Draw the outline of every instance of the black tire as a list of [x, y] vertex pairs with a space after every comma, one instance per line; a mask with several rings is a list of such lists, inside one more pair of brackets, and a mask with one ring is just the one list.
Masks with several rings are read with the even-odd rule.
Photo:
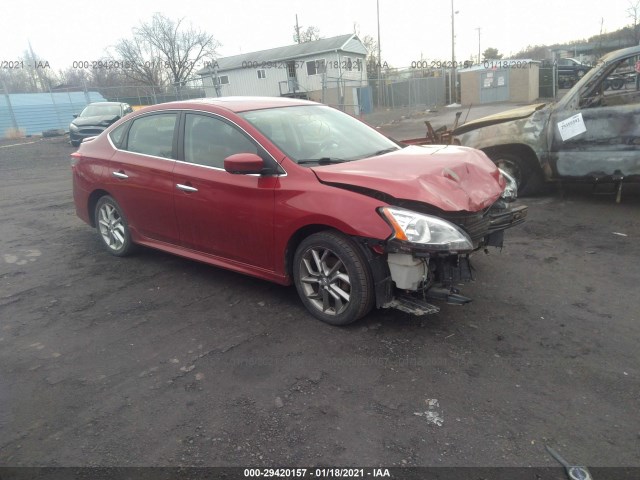
[[71, 140], [70, 142], [71, 146], [76, 147], [78, 147], [80, 145], [80, 141], [75, 141]]
[[542, 188], [543, 180], [542, 173], [540, 169], [533, 166], [526, 160], [519, 155], [507, 153], [497, 153], [490, 155], [491, 160], [500, 168], [513, 176], [518, 186], [518, 196], [523, 196], [532, 195], [539, 192]]
[[622, 79], [617, 78], [610, 81], [610, 85], [612, 90], [620, 90], [624, 85], [624, 80]]
[[294, 282], [302, 302], [312, 315], [326, 323], [339, 326], [350, 324], [367, 314], [373, 307], [375, 297], [372, 276], [367, 263], [355, 242], [349, 237], [337, 232], [326, 231], [311, 235], [303, 240], [298, 247], [294, 256], [293, 271]]
[[101, 242], [108, 252], [115, 256], [123, 257], [132, 253], [135, 247], [134, 243], [132, 242], [127, 220], [120, 206], [111, 196], [105, 195], [97, 202], [94, 214], [96, 229]]

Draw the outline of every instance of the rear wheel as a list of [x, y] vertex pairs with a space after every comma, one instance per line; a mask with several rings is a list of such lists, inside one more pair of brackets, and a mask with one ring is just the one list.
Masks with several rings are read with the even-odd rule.
[[540, 170], [535, 168], [524, 158], [518, 155], [509, 153], [497, 153], [489, 156], [497, 166], [511, 175], [515, 179], [518, 186], [518, 195], [530, 195], [538, 192], [542, 185], [542, 176]]
[[131, 253], [134, 248], [127, 221], [120, 206], [111, 196], [105, 195], [97, 203], [95, 211], [95, 222], [99, 237], [102, 243], [109, 253], [116, 256], [125, 256]]
[[347, 325], [362, 317], [372, 309], [374, 300], [374, 293], [372, 277], [365, 259], [352, 239], [337, 232], [319, 232], [304, 239], [298, 247], [294, 256], [293, 273], [295, 286], [304, 305], [316, 318], [333, 325]]

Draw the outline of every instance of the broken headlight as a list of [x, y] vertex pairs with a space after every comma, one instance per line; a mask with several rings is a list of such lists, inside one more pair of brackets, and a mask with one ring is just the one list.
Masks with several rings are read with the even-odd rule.
[[440, 251], [464, 251], [473, 250], [473, 243], [467, 234], [454, 224], [439, 218], [396, 207], [382, 207], [379, 211], [383, 218], [387, 221], [394, 231], [394, 239], [408, 242], [428, 249]]
[[509, 173], [502, 169], [498, 169], [505, 180], [506, 184], [505, 188], [501, 196], [502, 199], [508, 202], [513, 201], [517, 198], [518, 188], [517, 182], [513, 176]]

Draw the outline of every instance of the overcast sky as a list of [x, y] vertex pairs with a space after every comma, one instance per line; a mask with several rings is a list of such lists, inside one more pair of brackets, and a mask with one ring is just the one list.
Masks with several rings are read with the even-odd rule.
[[[352, 32], [354, 22], [358, 24], [361, 36], [370, 35], [377, 37], [376, 0], [325, 0], [313, 1], [291, 0], [233, 0], [221, 1], [109, 0], [105, 2], [85, 2], [56, 0], [44, 2], [9, 1], [0, 6], [0, 62], [14, 60], [26, 50], [30, 41], [37, 55], [48, 62], [55, 71], [71, 66], [73, 61], [93, 61], [103, 57], [105, 50], [120, 38], [130, 37], [132, 28], [149, 19], [155, 11], [176, 19], [184, 17], [188, 22], [211, 33], [222, 45], [219, 49], [220, 57], [292, 44], [296, 13], [302, 28], [312, 25], [318, 27], [323, 38]], [[588, 37], [599, 33], [602, 26], [604, 32], [613, 31], [630, 23], [627, 13], [631, 0], [569, 0], [551, 1], [521, 0], [455, 0], [456, 60], [465, 60], [478, 53], [478, 27], [481, 28], [480, 46], [482, 51], [489, 47], [495, 47], [506, 56], [517, 52], [528, 45], [557, 43]], [[379, 0], [382, 59], [394, 67], [408, 67], [414, 60], [451, 60], [451, 0]]]

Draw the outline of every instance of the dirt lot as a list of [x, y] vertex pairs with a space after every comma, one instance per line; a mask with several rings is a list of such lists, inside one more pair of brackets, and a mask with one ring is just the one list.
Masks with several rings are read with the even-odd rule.
[[76, 217], [71, 196], [69, 158], [72, 148], [60, 137], [17, 146], [0, 143], [0, 229], [2, 241], [0, 268], [0, 465], [73, 465], [308, 466], [317, 465], [370, 466], [557, 466], [543, 447], [549, 443], [573, 463], [603, 466], [640, 466], [639, 366], [640, 312], [640, 188], [628, 187], [619, 206], [611, 196], [593, 196], [587, 188], [573, 188], [526, 200], [531, 212], [527, 223], [509, 232], [504, 250], [474, 256], [476, 281], [462, 290], [475, 301], [464, 307], [444, 306], [438, 315], [418, 319], [396, 311], [378, 311], [346, 329], [327, 326], [307, 315], [294, 290], [149, 250], [127, 259], [113, 258], [101, 249], [95, 232]]

